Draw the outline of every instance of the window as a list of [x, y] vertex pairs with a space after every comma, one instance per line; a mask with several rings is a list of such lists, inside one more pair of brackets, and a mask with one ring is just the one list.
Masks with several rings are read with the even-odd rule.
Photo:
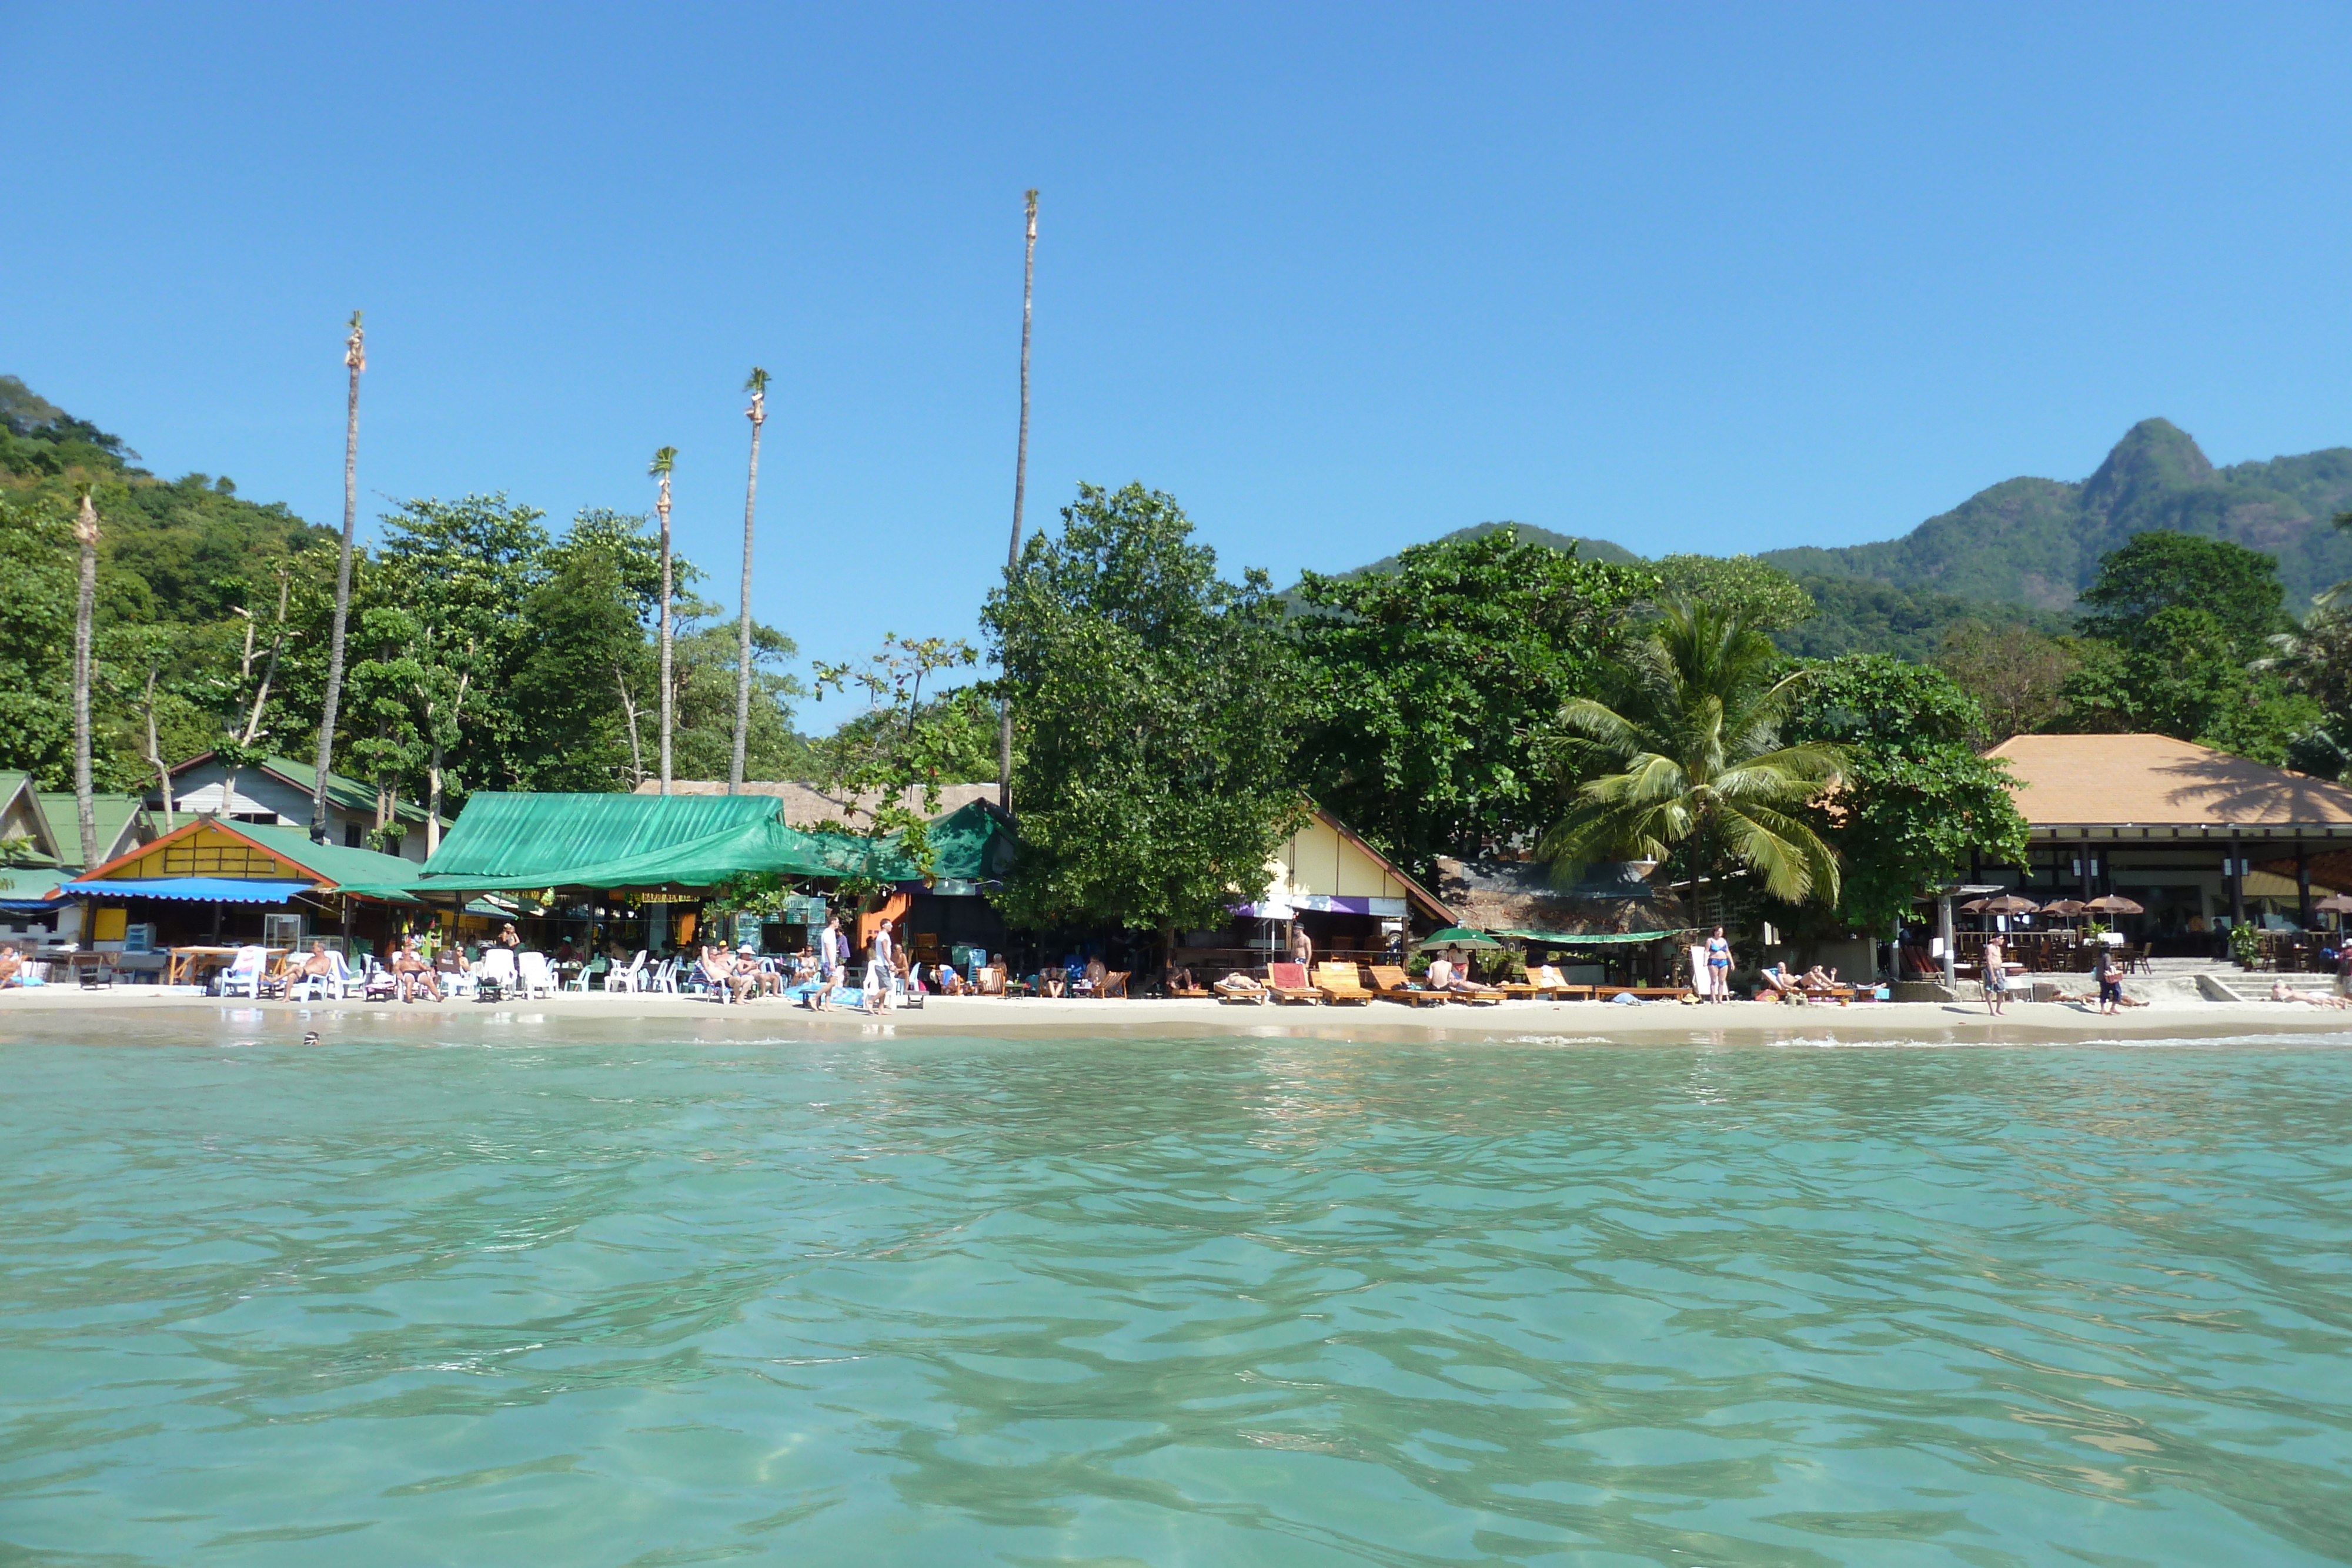
[[344, 828], [344, 847], [356, 849], [363, 847], [363, 830], [357, 821], [346, 821]]

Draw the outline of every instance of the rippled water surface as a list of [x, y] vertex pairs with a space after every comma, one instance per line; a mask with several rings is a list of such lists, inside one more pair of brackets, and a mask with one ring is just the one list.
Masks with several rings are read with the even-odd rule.
[[1275, 1039], [1086, 1042], [600, 1040], [449, 1024], [447, 1040], [333, 1037], [326, 1046], [8, 1044], [0, 1118], [0, 1563], [2299, 1563], [2352, 1559], [2352, 1049], [1907, 1049], [1363, 1045]]

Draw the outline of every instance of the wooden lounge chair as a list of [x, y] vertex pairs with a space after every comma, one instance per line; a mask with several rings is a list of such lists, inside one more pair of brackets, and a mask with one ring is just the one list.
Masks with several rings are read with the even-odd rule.
[[1448, 993], [1418, 988], [1410, 981], [1402, 967], [1395, 966], [1370, 966], [1368, 969], [1373, 984], [1374, 994], [1383, 998], [1402, 1002], [1411, 1006], [1443, 1005], [1448, 1000]]
[[1570, 988], [1554, 966], [1546, 965], [1529, 972], [1528, 980], [1517, 982], [1506, 982], [1498, 988], [1506, 996], [1528, 999], [1554, 998]]
[[1171, 984], [1165, 993], [1170, 998], [1187, 999], [1211, 999], [1219, 995], [1213, 988], [1199, 986], [1182, 987]]
[[1308, 983], [1306, 967], [1302, 962], [1272, 963], [1268, 967], [1267, 989], [1277, 1002], [1288, 1005], [1320, 1005], [1323, 999], [1321, 992]]
[[[1264, 1005], [1271, 994], [1268, 989], [1245, 975], [1234, 974], [1223, 977], [1213, 990], [1221, 1003], [1241, 1005]], [[1228, 982], [1242, 982], [1238, 985], [1232, 985]]]
[[1100, 996], [1105, 998], [1125, 998], [1129, 997], [1129, 984], [1132, 972], [1113, 971], [1107, 974], [1101, 986]]
[[1314, 985], [1326, 1001], [1333, 1004], [1363, 1005], [1372, 1000], [1375, 993], [1362, 987], [1356, 964], [1328, 962], [1318, 966], [1314, 973]]

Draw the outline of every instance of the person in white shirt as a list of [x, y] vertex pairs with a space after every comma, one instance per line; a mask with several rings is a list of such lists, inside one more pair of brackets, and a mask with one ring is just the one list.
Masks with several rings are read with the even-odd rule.
[[868, 958], [864, 981], [866, 1007], [869, 1013], [879, 1013], [889, 1004], [894, 965], [889, 926], [885, 924], [877, 927], [869, 946]]
[[832, 916], [820, 934], [818, 957], [818, 988], [809, 1000], [813, 1010], [829, 1010], [831, 995], [840, 984], [846, 957], [846, 944], [839, 926], [838, 916]]

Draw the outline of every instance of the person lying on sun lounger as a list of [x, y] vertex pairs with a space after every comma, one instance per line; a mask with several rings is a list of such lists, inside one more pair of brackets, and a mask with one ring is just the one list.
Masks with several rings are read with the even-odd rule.
[[2274, 981], [2270, 993], [2270, 1000], [2285, 1002], [2298, 1002], [2332, 1009], [2345, 1009], [2352, 1006], [2352, 998], [2322, 991], [2302, 991], [2289, 987], [2283, 977]]
[[1213, 988], [1219, 992], [1233, 995], [1256, 994], [1264, 990], [1259, 983], [1245, 973], [1235, 972], [1228, 975], [1216, 981]]
[[1777, 962], [1772, 966], [1761, 971], [1760, 977], [1766, 989], [1759, 996], [1776, 996], [1781, 998], [1801, 1002], [1804, 1000], [1803, 984], [1801, 978], [1789, 971], [1784, 962]]

